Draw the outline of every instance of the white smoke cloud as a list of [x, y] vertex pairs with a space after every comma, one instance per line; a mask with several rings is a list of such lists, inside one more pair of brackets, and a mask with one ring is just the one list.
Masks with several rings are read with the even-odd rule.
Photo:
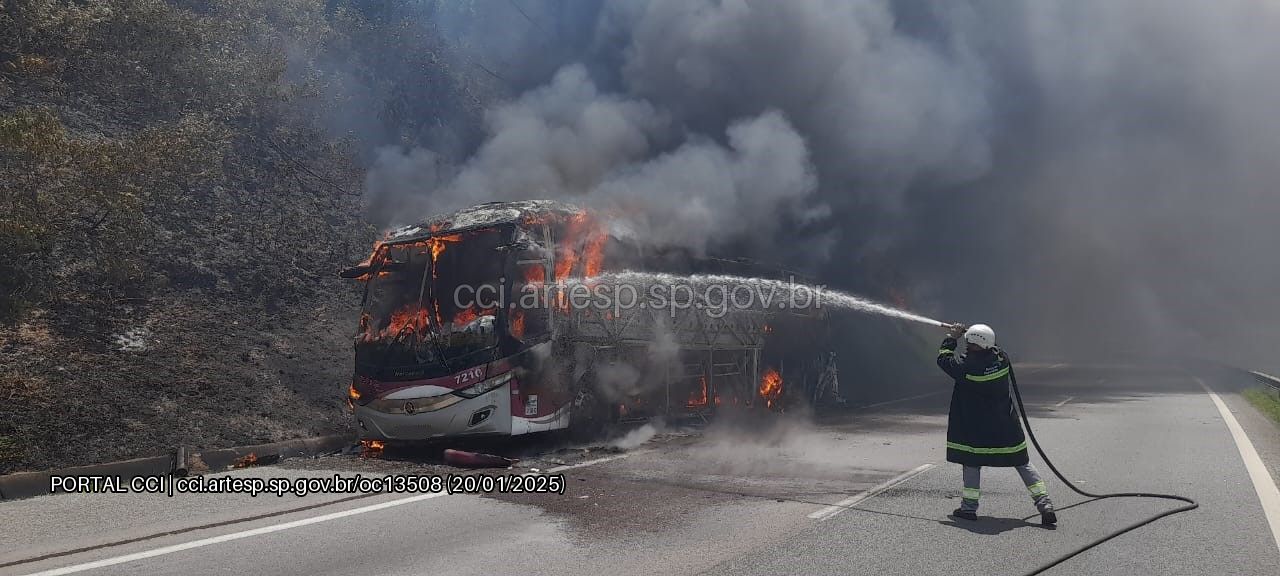
[[656, 142], [667, 131], [668, 123], [661, 113], [645, 102], [601, 93], [581, 66], [571, 66], [559, 71], [549, 85], [529, 92], [516, 101], [491, 111], [487, 119], [490, 137], [453, 182], [436, 194], [443, 205], [455, 207], [473, 203], [478, 199], [520, 199], [543, 194], [560, 197], [581, 195], [588, 192], [614, 170], [643, 160], [653, 153]]
[[624, 435], [611, 441], [608, 445], [613, 448], [626, 451], [635, 449], [651, 440], [658, 432], [663, 423], [658, 422], [656, 426], [653, 424], [647, 423], [638, 428], [631, 430]]
[[724, 124], [735, 118], [774, 108], [782, 110], [811, 142], [829, 184], [861, 183], [862, 188], [843, 188], [840, 192], [895, 205], [905, 187], [924, 178], [934, 182], [962, 181], [980, 175], [989, 165], [987, 82], [981, 63], [959, 39], [929, 43], [898, 30], [890, 4], [879, 0], [770, 2], [722, 2], [707, 0], [655, 0], [638, 13], [630, 6], [632, 34], [623, 73], [630, 90], [674, 111], [687, 122]]
[[642, 210], [641, 232], [667, 243], [703, 249], [716, 238], [743, 239], [750, 234], [771, 240], [779, 223], [779, 211], [799, 216], [807, 211], [803, 201], [816, 190], [816, 181], [804, 141], [779, 113], [772, 111], [728, 126], [728, 147], [703, 139], [695, 140], [645, 163], [622, 170], [599, 185], [590, 194], [591, 202], [605, 206], [616, 205]]
[[640, 392], [642, 387], [640, 369], [625, 363], [598, 363], [595, 368], [595, 374], [596, 390], [600, 391], [605, 395], [605, 399], [610, 402], [617, 402]]
[[673, 147], [671, 142], [679, 137], [665, 113], [644, 101], [600, 92], [580, 65], [562, 69], [548, 85], [528, 92], [516, 100], [490, 111], [487, 118], [489, 137], [473, 157], [457, 170], [442, 165], [439, 156], [423, 149], [381, 148], [365, 182], [371, 211], [391, 224], [407, 224], [429, 215], [489, 201], [540, 198], [567, 199], [605, 209], [623, 208], [617, 212], [633, 220], [630, 227], [655, 243], [683, 246], [700, 251], [718, 239], [739, 240], [750, 235], [770, 236], [781, 212], [805, 220], [823, 209], [804, 201], [816, 191], [816, 179], [805, 142], [780, 113], [772, 110], [734, 123], [726, 128], [724, 146], [708, 136], [692, 135]]

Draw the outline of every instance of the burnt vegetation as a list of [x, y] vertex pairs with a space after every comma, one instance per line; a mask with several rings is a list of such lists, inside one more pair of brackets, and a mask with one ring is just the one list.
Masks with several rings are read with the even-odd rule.
[[[288, 0], [0, 0], [0, 286], [0, 473], [163, 453], [175, 446], [219, 446], [269, 441], [345, 430], [342, 394], [350, 377], [351, 337], [358, 315], [356, 288], [335, 273], [365, 255], [377, 231], [361, 218], [360, 189], [371, 142], [415, 143], [446, 130], [457, 143], [471, 137], [494, 81], [452, 64], [424, 14], [431, 2]], [[377, 122], [353, 125], [345, 112], [356, 107], [376, 113]]]

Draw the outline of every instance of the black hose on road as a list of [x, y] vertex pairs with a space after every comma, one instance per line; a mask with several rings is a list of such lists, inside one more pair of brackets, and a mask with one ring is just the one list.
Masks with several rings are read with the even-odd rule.
[[1038, 442], [1030, 425], [1017, 384], [1012, 365], [1009, 369], [1010, 380], [1021, 418], [1028, 436], [1036, 450], [1048, 467], [1060, 481], [1077, 494], [1094, 499], [1123, 498], [1150, 498], [1180, 501], [1187, 504], [1150, 517], [1108, 534], [1072, 551], [1057, 557], [1033, 571], [1027, 572], [1028, 576], [1040, 574], [1079, 554], [1121, 535], [1165, 517], [1199, 508], [1197, 501], [1180, 495], [1138, 492], [1126, 493], [1094, 494], [1081, 489], [1063, 475], [1051, 461]]

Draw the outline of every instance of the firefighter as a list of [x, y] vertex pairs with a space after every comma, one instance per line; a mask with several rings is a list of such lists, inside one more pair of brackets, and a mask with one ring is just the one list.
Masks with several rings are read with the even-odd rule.
[[[947, 435], [947, 460], [963, 465], [963, 492], [960, 507], [951, 515], [966, 520], [975, 520], [979, 502], [981, 467], [1014, 467], [1028, 490], [1045, 526], [1057, 525], [1056, 515], [1044, 482], [1030, 463], [1022, 427], [1015, 410], [1010, 388], [1011, 363], [1007, 355], [995, 345], [995, 334], [991, 327], [983, 324], [968, 326], [957, 324], [949, 327], [950, 331], [941, 344], [937, 359], [938, 366], [955, 380], [950, 406]], [[957, 339], [961, 335], [966, 343], [965, 354], [957, 356]]]

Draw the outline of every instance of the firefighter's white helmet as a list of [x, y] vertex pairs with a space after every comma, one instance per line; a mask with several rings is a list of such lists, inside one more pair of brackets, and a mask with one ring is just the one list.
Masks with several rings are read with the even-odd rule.
[[983, 324], [976, 324], [969, 327], [964, 334], [964, 340], [981, 348], [986, 349], [992, 348], [995, 344], [995, 335], [994, 331], [990, 326]]

